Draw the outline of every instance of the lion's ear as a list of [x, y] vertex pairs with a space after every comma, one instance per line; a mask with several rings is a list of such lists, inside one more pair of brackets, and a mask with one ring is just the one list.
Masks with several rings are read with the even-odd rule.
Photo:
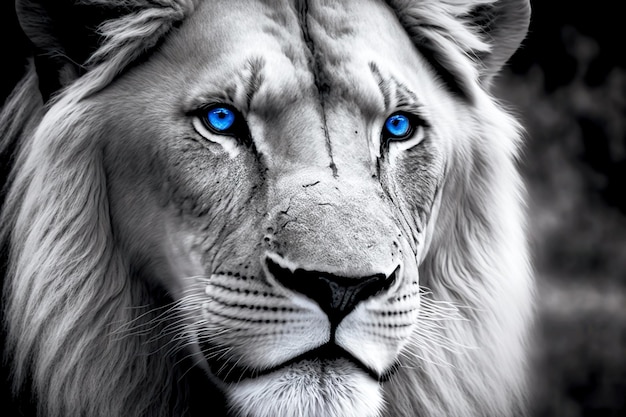
[[482, 39], [490, 47], [490, 51], [478, 54], [485, 70], [481, 77], [488, 81], [492, 76], [496, 74], [518, 48], [525, 37], [529, 27], [531, 9], [529, 0], [498, 0], [494, 2], [476, 1], [472, 2], [469, 14], [469, 20], [475, 27]]
[[[52, 1], [42, 0], [16, 0], [16, 13], [22, 29], [33, 45], [33, 52], [42, 94], [46, 98], [56, 91], [81, 75], [84, 71], [83, 65], [94, 51], [98, 48], [100, 40], [97, 30], [100, 25], [107, 20], [115, 18], [128, 11], [122, 6], [115, 6], [114, 2], [100, 1], [56, 0]], [[120, 0], [119, 5], [125, 4]]]
[[386, 0], [417, 47], [436, 70], [451, 90], [461, 95], [471, 97], [472, 84], [476, 79], [488, 87], [493, 77], [516, 50], [527, 33], [530, 17], [530, 0]]

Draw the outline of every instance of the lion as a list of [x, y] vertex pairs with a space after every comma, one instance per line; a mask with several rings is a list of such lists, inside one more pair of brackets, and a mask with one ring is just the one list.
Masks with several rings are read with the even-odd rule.
[[3, 296], [4, 352], [11, 369], [11, 388], [20, 402], [32, 405], [39, 416], [410, 417], [523, 416], [527, 401], [527, 366], [533, 306], [533, 282], [525, 232], [524, 187], [517, 167], [523, 135], [521, 124], [490, 92], [497, 74], [525, 37], [530, 11], [528, 0], [288, 0], [101, 0], [61, 1], [17, 0], [17, 16], [34, 49], [26, 75], [8, 99], [1, 116], [3, 162], [11, 166], [2, 210], [0, 238], [7, 257]]

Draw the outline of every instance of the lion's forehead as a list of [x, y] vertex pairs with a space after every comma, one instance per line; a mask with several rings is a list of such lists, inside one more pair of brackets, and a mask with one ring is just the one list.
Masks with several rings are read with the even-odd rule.
[[[277, 114], [297, 102], [312, 100], [359, 108], [367, 114], [382, 110], [383, 98], [378, 90], [378, 80], [371, 72], [371, 64], [390, 69], [420, 67], [414, 54], [406, 53], [414, 48], [393, 13], [384, 2], [351, 0], [339, 2], [292, 0], [284, 1], [237, 1], [205, 1], [183, 27], [183, 42], [176, 42], [170, 54], [175, 56], [177, 61], [189, 61], [195, 68], [185, 72], [203, 86], [218, 83], [223, 85], [253, 63], [258, 76], [254, 94], [241, 94], [242, 107], [249, 105], [266, 113]], [[249, 77], [242, 76], [239, 84], [250, 83]], [[189, 54], [189, 48], [194, 48], [193, 53]]]

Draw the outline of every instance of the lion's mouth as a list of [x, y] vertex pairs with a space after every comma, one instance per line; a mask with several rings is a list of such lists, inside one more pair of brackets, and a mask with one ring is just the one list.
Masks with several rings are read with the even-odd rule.
[[250, 379], [258, 378], [284, 370], [302, 365], [308, 368], [314, 367], [321, 374], [328, 372], [330, 373], [338, 367], [345, 367], [347, 364], [362, 371], [375, 381], [381, 382], [385, 382], [395, 373], [396, 367], [395, 365], [383, 373], [380, 373], [370, 368], [357, 358], [342, 348], [333, 343], [329, 343], [317, 348], [309, 351], [295, 357], [278, 365], [267, 368], [254, 368], [247, 366], [242, 366], [237, 363], [225, 358], [207, 358], [211, 372], [215, 376], [225, 383], [235, 383]]

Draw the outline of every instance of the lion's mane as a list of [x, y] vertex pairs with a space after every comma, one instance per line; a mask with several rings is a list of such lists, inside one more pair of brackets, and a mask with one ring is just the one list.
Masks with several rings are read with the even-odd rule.
[[[91, 145], [103, 132], [82, 115], [90, 113], [81, 100], [105, 88], [119, 74], [194, 9], [191, 1], [160, 1], [158, 7], [141, 0], [126, 1], [134, 11], [100, 27], [104, 41], [86, 64], [88, 71], [45, 104], [38, 91], [38, 77], [33, 65], [7, 101], [0, 117], [0, 155], [12, 165], [2, 208], [0, 238], [8, 257], [4, 291], [5, 356], [10, 360], [15, 391], [30, 385], [40, 413], [51, 417], [68, 415], [109, 416], [162, 416], [186, 414], [190, 387], [186, 373], [191, 364], [162, 346], [159, 332], [177, 319], [173, 311], [169, 320], [155, 320], [165, 303], [162, 291], [133, 277], [133, 267], [121, 253], [111, 228], [106, 172], [101, 153]], [[388, 415], [465, 416], [507, 416], [523, 411], [525, 338], [532, 308], [531, 279], [524, 234], [523, 189], [515, 164], [520, 140], [520, 126], [490, 97], [475, 87], [487, 82], [469, 59], [490, 52], [479, 32], [451, 17], [466, 14], [452, 2], [424, 2], [390, 1], [403, 24], [432, 61], [446, 69], [473, 108], [474, 147], [456, 150], [441, 205], [436, 235], [420, 268], [422, 285], [429, 288], [432, 302], [449, 303], [451, 313], [446, 325], [429, 330], [440, 339], [428, 345], [418, 341], [411, 348], [413, 366], [401, 368], [385, 389]], [[423, 310], [424, 327], [428, 325], [428, 308]]]

